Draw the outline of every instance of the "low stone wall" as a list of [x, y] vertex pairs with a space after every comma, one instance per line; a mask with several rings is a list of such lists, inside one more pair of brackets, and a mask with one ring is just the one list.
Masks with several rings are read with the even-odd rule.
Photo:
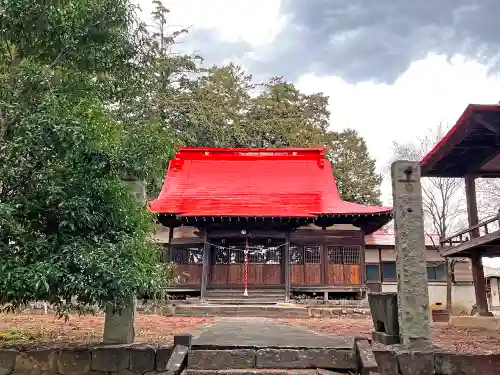
[[[366, 319], [370, 314], [370, 309], [332, 307], [280, 306], [272, 305], [266, 306], [238, 305], [240, 306], [226, 305], [176, 305], [168, 307], [168, 314], [176, 316], [224, 316], [257, 317], [280, 318], [325, 318], [342, 316], [352, 318], [359, 318]], [[165, 315], [165, 310], [158, 309], [157, 313], [162, 310]]]
[[399, 346], [389, 346], [385, 347], [377, 345], [372, 348], [378, 366], [380, 375], [489, 375], [496, 375], [500, 374], [500, 354], [494, 355], [469, 355], [443, 351], [439, 349], [417, 350], [406, 350]]
[[[138, 302], [137, 307], [137, 311], [143, 314], [155, 314], [167, 316], [191, 316], [195, 317], [212, 316], [227, 316], [285, 318], [323, 318], [343, 316], [351, 318], [366, 318], [370, 316], [370, 312], [369, 308], [342, 306], [332, 306], [328, 304], [314, 306], [286, 305], [216, 305], [184, 304], [174, 300], [170, 303], [160, 303], [154, 304], [148, 300], [146, 303]], [[52, 313], [52, 307], [40, 302], [35, 302], [28, 305], [22, 310], [26, 312], [39, 312]]]
[[168, 360], [173, 352], [173, 346], [157, 347], [146, 345], [107, 345], [95, 346], [81, 346], [62, 348], [27, 349], [21, 350], [0, 348], [0, 375], [19, 374], [43, 374], [47, 375], [58, 374], [62, 375], [97, 374], [144, 374], [153, 375], [165, 372]]

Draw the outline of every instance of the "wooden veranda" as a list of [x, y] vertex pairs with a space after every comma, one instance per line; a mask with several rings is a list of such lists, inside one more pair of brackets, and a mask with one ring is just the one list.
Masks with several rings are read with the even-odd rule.
[[482, 262], [482, 257], [493, 257], [500, 256], [500, 230], [498, 225], [500, 217], [498, 214], [487, 220], [479, 222], [476, 188], [476, 178], [500, 178], [500, 105], [469, 105], [457, 122], [449, 132], [421, 162], [422, 177], [465, 178], [465, 190], [469, 228], [441, 240], [441, 255], [448, 257], [467, 257], [471, 259], [472, 268], [478, 314], [482, 316], [492, 316], [488, 309], [485, 280]]

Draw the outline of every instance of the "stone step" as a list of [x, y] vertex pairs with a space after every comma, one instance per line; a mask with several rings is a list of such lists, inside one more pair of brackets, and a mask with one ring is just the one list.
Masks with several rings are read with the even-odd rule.
[[[245, 289], [207, 289], [207, 295], [243, 295]], [[247, 291], [249, 295], [285, 295], [285, 291], [282, 289], [251, 289]]]
[[188, 369], [181, 374], [186, 375], [340, 375], [341, 373], [320, 369], [260, 369], [251, 368], [247, 369], [240, 369], [218, 370], [196, 370]]
[[284, 294], [249, 294], [248, 296], [244, 296], [243, 293], [233, 294], [224, 294], [220, 293], [212, 294], [208, 293], [206, 297], [207, 298], [224, 298], [245, 299], [265, 299], [284, 300], [285, 296]]
[[199, 349], [194, 341], [192, 349], [188, 352], [187, 369], [192, 370], [215, 370], [219, 371], [223, 370], [246, 369], [288, 369], [305, 370], [321, 368], [329, 368], [333, 370], [347, 373], [356, 371], [358, 367], [355, 350], [345, 342], [340, 343], [338, 348], [280, 348], [258, 347], [247, 348], [235, 347], [231, 349], [227, 346], [222, 349], [204, 349], [201, 343]]
[[241, 298], [237, 299], [233, 297], [224, 298], [218, 297], [210, 297], [205, 299], [208, 304], [225, 305], [274, 305], [284, 301], [284, 299], [270, 298]]
[[240, 305], [228, 304], [224, 305], [210, 304], [206, 304], [202, 305], [179, 305], [175, 307], [175, 316], [209, 316], [242, 317], [258, 317], [281, 318], [285, 317], [304, 318], [309, 317], [308, 310], [302, 307], [284, 307], [276, 304], [270, 305]]

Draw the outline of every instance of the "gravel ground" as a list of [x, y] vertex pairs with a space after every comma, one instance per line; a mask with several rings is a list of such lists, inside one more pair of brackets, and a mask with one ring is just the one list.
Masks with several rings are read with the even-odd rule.
[[[435, 345], [443, 348], [458, 352], [472, 354], [500, 354], [500, 332], [478, 329], [471, 329], [451, 327], [446, 323], [432, 323], [432, 340]], [[368, 317], [364, 319], [334, 318], [332, 319], [281, 319], [289, 324], [300, 325], [319, 332], [342, 336], [360, 336], [371, 337], [372, 327], [372, 319]]]

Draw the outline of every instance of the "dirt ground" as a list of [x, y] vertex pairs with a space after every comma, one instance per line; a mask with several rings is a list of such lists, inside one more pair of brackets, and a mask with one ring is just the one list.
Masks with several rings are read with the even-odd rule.
[[[104, 322], [104, 316], [70, 316], [69, 320], [60, 319], [50, 314], [45, 315], [41, 313], [25, 313], [21, 314], [0, 314], [0, 346], [32, 344], [37, 346], [87, 343], [96, 343], [101, 342]], [[433, 342], [438, 346], [455, 351], [465, 353], [500, 353], [500, 332], [487, 331], [476, 329], [450, 328], [446, 323], [434, 323], [432, 327]], [[139, 342], [163, 345], [172, 343], [174, 334], [186, 331], [190, 331], [204, 324], [213, 322], [214, 318], [194, 317], [168, 317], [157, 315], [150, 315], [138, 314], [136, 321], [136, 341]], [[371, 337], [372, 323], [370, 318], [362, 319], [350, 319], [346, 317], [326, 319], [278, 319], [289, 324], [299, 325], [314, 330], [338, 336], [360, 336]]]
[[[461, 353], [478, 354], [500, 354], [500, 332], [496, 332], [487, 330], [450, 327], [445, 323], [432, 323], [432, 339], [434, 344], [440, 347]], [[341, 336], [360, 336], [371, 337], [372, 327], [372, 322], [370, 317], [365, 319], [350, 319], [346, 318], [334, 319], [281, 319], [290, 324], [298, 325], [324, 333]]]
[[[59, 319], [52, 314], [28, 313], [21, 314], [0, 314], [0, 345], [31, 344], [64, 344], [87, 343], [96, 343], [102, 340], [104, 321], [104, 316], [70, 316], [69, 320]], [[163, 345], [172, 343], [174, 334], [191, 330], [200, 325], [211, 322], [211, 318], [195, 317], [169, 317], [154, 315], [140, 315], [136, 316], [136, 341], [140, 342]]]

